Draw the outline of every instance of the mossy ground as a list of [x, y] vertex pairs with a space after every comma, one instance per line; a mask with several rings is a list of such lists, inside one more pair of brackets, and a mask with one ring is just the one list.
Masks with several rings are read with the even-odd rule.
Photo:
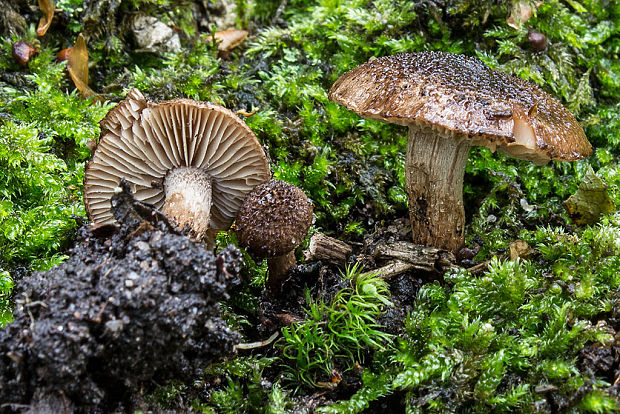
[[[612, 214], [589, 226], [577, 227], [567, 216], [561, 203], [575, 191], [590, 165], [605, 182], [616, 209], [620, 206], [620, 2], [585, 0], [546, 0], [526, 22], [511, 28], [505, 20], [514, 8], [513, 2], [456, 0], [448, 1], [340, 0], [236, 1], [237, 25], [249, 29], [251, 38], [224, 58], [206, 38], [212, 9], [186, 2], [131, 0], [118, 2], [65, 0], [56, 4], [61, 10], [44, 38], [35, 39], [36, 7], [21, 9], [31, 26], [24, 31], [4, 35], [0, 42], [0, 267], [0, 323], [7, 320], [8, 294], [23, 272], [48, 268], [62, 260], [78, 221], [85, 220], [82, 198], [83, 163], [89, 156], [87, 141], [99, 137], [98, 122], [113, 104], [82, 100], [65, 74], [65, 65], [54, 60], [55, 51], [71, 45], [79, 31], [87, 37], [91, 63], [91, 88], [115, 102], [130, 88], [135, 86], [152, 99], [170, 99], [182, 96], [219, 103], [235, 110], [258, 111], [245, 120], [268, 149], [274, 176], [302, 187], [315, 204], [315, 229], [354, 243], [408, 214], [403, 172], [406, 131], [400, 127], [367, 120], [327, 100], [327, 90], [339, 75], [373, 57], [406, 51], [439, 50], [476, 55], [492, 67], [532, 81], [562, 101], [579, 119], [596, 151], [588, 160], [539, 167], [479, 148], [471, 151], [465, 178], [468, 247], [478, 251], [474, 261], [493, 260], [487, 271], [475, 274], [462, 270], [445, 275], [443, 281], [423, 284], [396, 339], [382, 330], [378, 321], [389, 309], [389, 294], [381, 282], [351, 273], [340, 282], [337, 294], [321, 295], [311, 286], [307, 293], [305, 318], [290, 325], [275, 345], [217, 365], [193, 384], [170, 383], [152, 392], [152, 403], [173, 408], [192, 406], [205, 412], [282, 412], [309, 410], [310, 399], [327, 412], [358, 412], [383, 405], [409, 411], [575, 411], [612, 412], [619, 408], [617, 385], [620, 338], [620, 215]], [[184, 49], [179, 53], [157, 54], [137, 52], [125, 20], [139, 10], [158, 17], [179, 32]], [[257, 306], [266, 268], [248, 258], [247, 281], [233, 301], [224, 305], [229, 322], [240, 329], [249, 341], [257, 340]], [[41, 53], [21, 69], [11, 58], [11, 44], [17, 40], [33, 41]], [[583, 353], [594, 343], [607, 350], [613, 361], [608, 369], [591, 367]], [[525, 240], [533, 250], [525, 260], [511, 261], [506, 251], [515, 239]], [[547, 49], [535, 51], [526, 36], [533, 29], [547, 36]], [[343, 373], [358, 379], [357, 385], [339, 393], [337, 377]], [[220, 235], [222, 241], [234, 239], [233, 235]]]

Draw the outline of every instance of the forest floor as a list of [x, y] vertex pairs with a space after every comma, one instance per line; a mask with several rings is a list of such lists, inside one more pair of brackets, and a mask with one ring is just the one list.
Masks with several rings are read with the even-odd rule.
[[[617, 412], [620, 408], [620, 174], [620, 2], [587, 0], [505, 1], [298, 0], [280, 1], [65, 0], [32, 2], [0, 1], [0, 326], [0, 412], [18, 412], [31, 406], [58, 412], [196, 411], [209, 413], [368, 412]], [[118, 204], [130, 219], [119, 231], [90, 229], [83, 202], [84, 165], [100, 135], [99, 120], [134, 87], [154, 102], [182, 97], [218, 103], [240, 114], [267, 152], [273, 177], [299, 186], [313, 202], [315, 219], [308, 236], [296, 252], [299, 265], [292, 270], [280, 296], [264, 292], [267, 264], [238, 249], [234, 231], [219, 233], [214, 255], [160, 221], [135, 217], [131, 196]], [[374, 57], [429, 50], [460, 53], [479, 58], [492, 68], [526, 79], [560, 100], [579, 120], [595, 152], [587, 159], [538, 166], [478, 147], [471, 149], [465, 172], [466, 247], [454, 257], [438, 257], [434, 268], [413, 268], [387, 279], [373, 271], [387, 263], [375, 255], [378, 246], [394, 246], [411, 240], [404, 174], [407, 128], [366, 119], [329, 100], [326, 93], [339, 76]], [[304, 261], [311, 234], [322, 233], [349, 244], [353, 250], [345, 264]], [[245, 29], [249, 36], [233, 48], [220, 49], [211, 34], [228, 29]], [[68, 73], [69, 63], [56, 58], [61, 49], [79, 50], [81, 71]], [[152, 290], [130, 290], [149, 277]], [[232, 345], [260, 342], [249, 350]], [[79, 48], [78, 34], [85, 38], [85, 50]]]

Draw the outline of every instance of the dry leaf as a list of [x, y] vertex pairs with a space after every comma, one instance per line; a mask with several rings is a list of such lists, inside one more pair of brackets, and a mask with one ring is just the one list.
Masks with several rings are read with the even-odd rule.
[[542, 1], [538, 1], [533, 3], [529, 1], [521, 1], [514, 4], [509, 16], [507, 17], [506, 22], [509, 26], [517, 30], [521, 28], [522, 24], [528, 21], [532, 17], [533, 13], [542, 3]]
[[79, 90], [82, 91], [82, 90], [75, 81], [74, 76], [78, 78], [83, 84], [88, 85], [88, 53], [83, 35], [80, 33], [70, 54], [68, 54], [67, 67], [71, 76]]
[[[214, 33], [215, 40], [218, 44], [218, 50], [223, 52], [227, 52], [233, 49], [238, 46], [247, 38], [248, 32], [244, 30], [239, 30], [233, 29]], [[213, 38], [212, 36], [208, 36], [207, 39], [210, 42]]]
[[79, 34], [74, 47], [61, 50], [57, 54], [57, 59], [60, 61], [67, 60], [67, 70], [71, 79], [76, 87], [83, 97], [97, 96], [97, 93], [88, 87], [88, 53], [83, 35]]
[[602, 214], [609, 214], [615, 212], [615, 206], [607, 191], [607, 186], [595, 173], [590, 165], [587, 171], [575, 194], [571, 195], [564, 203], [565, 208], [573, 221], [578, 225], [583, 225], [596, 223]]
[[62, 62], [62, 61], [66, 61], [68, 60], [70, 55], [72, 52], [72, 48], [66, 48], [57, 52], [56, 57], [57, 61]]
[[510, 260], [516, 260], [519, 258], [523, 259], [532, 254], [532, 249], [528, 243], [522, 240], [514, 240], [510, 245]]
[[55, 5], [53, 0], [38, 0], [39, 8], [44, 14], [41, 18], [38, 25], [37, 30], [37, 35], [42, 36], [46, 33], [52, 21], [55, 9]]

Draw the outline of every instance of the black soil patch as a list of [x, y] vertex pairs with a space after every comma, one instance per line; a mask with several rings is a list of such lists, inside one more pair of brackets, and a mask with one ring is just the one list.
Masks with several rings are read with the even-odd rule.
[[199, 244], [172, 230], [165, 219], [147, 206], [136, 202], [127, 191], [114, 197], [115, 215], [121, 226], [80, 230], [80, 242], [70, 253], [70, 259], [50, 271], [35, 273], [23, 279], [17, 287], [15, 321], [0, 332], [0, 412], [12, 412], [30, 408], [55, 412], [103, 412], [132, 410], [132, 395], [139, 390], [170, 379], [191, 380], [208, 364], [220, 356], [230, 354], [239, 337], [221, 320], [218, 302], [228, 298], [228, 290], [238, 282], [237, 275], [241, 262], [239, 251], [230, 246], [216, 256]]

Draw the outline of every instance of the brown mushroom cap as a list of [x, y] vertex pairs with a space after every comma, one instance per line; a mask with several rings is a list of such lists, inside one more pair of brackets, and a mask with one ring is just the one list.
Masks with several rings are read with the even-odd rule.
[[235, 228], [239, 244], [258, 256], [263, 257], [272, 257], [284, 255], [293, 250], [299, 245], [307, 233], [312, 221], [312, 203], [301, 189], [291, 184], [278, 180], [272, 180], [266, 183], [256, 186], [247, 196], [237, 216]]
[[405, 125], [420, 124], [442, 129], [462, 139], [468, 139], [472, 145], [486, 146], [492, 150], [498, 149], [514, 157], [544, 163], [550, 159], [569, 161], [577, 160], [591, 155], [592, 149], [581, 127], [572, 114], [555, 99], [529, 82], [489, 68], [479, 59], [462, 55], [440, 52], [422, 52], [418, 53], [406, 53], [374, 59], [346, 73], [337, 80], [329, 91], [329, 99], [342, 104], [364, 117]]
[[110, 199], [122, 177], [130, 183], [136, 199], [161, 208], [165, 200], [165, 193], [162, 186], [170, 171], [185, 168], [201, 171], [212, 185], [212, 202], [209, 229], [219, 230], [229, 228], [246, 194], [255, 186], [268, 180], [270, 173], [264, 152], [251, 129], [231, 111], [218, 105], [186, 99], [179, 99], [157, 103], [149, 102], [134, 88], [101, 122], [102, 132], [99, 144], [85, 170], [84, 191], [87, 213], [94, 223], [114, 223], [110, 207]]

